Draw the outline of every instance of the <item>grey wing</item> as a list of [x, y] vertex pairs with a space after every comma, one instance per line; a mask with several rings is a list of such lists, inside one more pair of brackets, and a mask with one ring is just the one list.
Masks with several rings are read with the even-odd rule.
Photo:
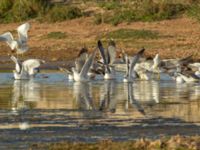
[[103, 59], [104, 64], [107, 64], [105, 53], [105, 51], [103, 47], [102, 43], [99, 39], [98, 44], [98, 46], [101, 56]]
[[28, 23], [26, 23], [21, 25], [17, 28], [19, 39], [19, 41], [23, 43], [26, 43], [28, 39], [28, 31], [30, 28], [30, 24]]
[[82, 52], [84, 53], [79, 53], [79, 57], [77, 59], [76, 57], [75, 63], [75, 67], [78, 73], [79, 72], [80, 74], [82, 67], [83, 69], [83, 66], [86, 61], [88, 57], [88, 53], [86, 52]]
[[7, 32], [1, 35], [0, 36], [0, 41], [3, 40], [1, 41], [6, 41], [8, 45], [9, 45], [11, 49], [14, 49], [15, 48], [15, 44], [16, 44], [14, 41], [14, 39], [11, 33], [9, 32]]
[[87, 74], [93, 62], [94, 58], [96, 54], [96, 50], [91, 54], [90, 55], [83, 66], [81, 71], [80, 74], [81, 76], [85, 77]]
[[85, 61], [83, 60], [81, 60], [77, 58], [75, 61], [75, 67], [77, 72], [80, 73], [84, 65]]
[[130, 62], [128, 57], [126, 53], [125, 55], [125, 59], [126, 65], [126, 75], [124, 76], [128, 77], [129, 71], [130, 67], [129, 69], [130, 65]]
[[8, 40], [4, 37], [0, 36], [0, 41], [6, 41]]
[[108, 51], [110, 58], [110, 64], [113, 64], [115, 62], [116, 54], [116, 47], [115, 47], [111, 45], [109, 46], [108, 47]]
[[9, 57], [11, 58], [11, 59], [16, 65], [15, 70], [16, 68], [17, 73], [20, 73], [22, 69], [22, 65], [20, 61], [14, 56]]
[[130, 63], [129, 76], [131, 74], [135, 65], [138, 61], [141, 56], [144, 52], [145, 50], [143, 47], [132, 59]]
[[182, 65], [187, 65], [190, 61], [191, 63], [192, 57], [192, 55], [188, 56], [179, 60], [178, 63]]

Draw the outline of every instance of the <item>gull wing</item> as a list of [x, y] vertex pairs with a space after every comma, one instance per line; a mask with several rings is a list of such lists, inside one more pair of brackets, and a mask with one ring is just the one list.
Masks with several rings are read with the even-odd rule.
[[15, 68], [16, 69], [17, 73], [20, 73], [22, 69], [22, 65], [20, 61], [14, 56], [9, 57], [11, 58], [11, 59], [15, 64], [16, 65]]
[[190, 62], [191, 62], [192, 58], [192, 55], [188, 56], [179, 60], [178, 63], [181, 65], [187, 64], [186, 65]]
[[81, 76], [85, 77], [87, 74], [93, 62], [94, 58], [96, 54], [96, 50], [91, 54], [90, 55], [83, 66], [81, 72], [80, 71], [80, 76]]
[[116, 47], [114, 45], [116, 44], [112, 45], [114, 44], [110, 45], [112, 44], [109, 44], [108, 49], [108, 51], [110, 59], [110, 64], [113, 64], [115, 62], [116, 54]]
[[1, 36], [0, 37], [0, 41], [5, 41], [6, 43], [7, 39], [5, 37]]
[[13, 36], [11, 33], [12, 32], [7, 32], [1, 35], [0, 36], [0, 42], [2, 38], [2, 41], [6, 41], [6, 42], [12, 50], [15, 48], [17, 43], [16, 44], [16, 40], [15, 42]]
[[28, 71], [32, 69], [38, 68], [41, 64], [42, 63], [44, 63], [44, 61], [39, 59], [29, 59], [27, 60], [22, 63], [23, 68], [24, 66], [25, 71]]
[[28, 39], [28, 31], [30, 28], [30, 24], [28, 23], [26, 23], [21, 25], [17, 28], [19, 39], [19, 41], [23, 43], [26, 43]]
[[129, 72], [130, 68], [130, 64], [129, 66], [130, 62], [127, 54], [125, 54], [124, 58], [125, 56], [126, 68], [126, 75], [124, 76], [128, 77]]
[[75, 63], [75, 67], [77, 72], [80, 73], [83, 67], [85, 62], [87, 61], [83, 59], [76, 58]]
[[156, 55], [153, 60], [154, 64], [152, 65], [156, 68], [160, 65], [161, 61], [159, 55], [160, 54], [156, 54]]
[[106, 65], [107, 63], [105, 55], [105, 51], [103, 47], [102, 43], [99, 39], [98, 44], [98, 46], [101, 56], [103, 59], [104, 64]]
[[143, 47], [132, 59], [130, 63], [129, 75], [131, 75], [134, 67], [136, 63], [137, 63], [142, 54], [143, 54], [145, 50]]

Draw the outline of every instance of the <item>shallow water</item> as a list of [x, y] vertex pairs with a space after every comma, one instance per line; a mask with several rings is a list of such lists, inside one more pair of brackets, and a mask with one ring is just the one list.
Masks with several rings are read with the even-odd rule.
[[105, 81], [100, 79], [86, 83], [75, 83], [68, 81], [64, 75], [59, 73], [49, 73], [39, 75], [36, 79], [25, 81], [18, 81], [13, 79], [11, 73], [0, 73], [0, 147], [7, 146], [11, 146], [9, 142], [13, 142], [12, 147], [18, 147], [25, 148], [29, 145], [36, 142], [50, 142], [67, 140], [76, 141], [83, 141], [90, 142], [107, 138], [117, 140], [129, 140], [145, 136], [155, 138], [162, 134], [172, 135], [173, 134], [199, 134], [200, 110], [200, 83], [188, 84], [177, 84], [172, 81], [136, 81], [131, 84], [121, 82], [121, 78], [120, 74], [117, 81]]

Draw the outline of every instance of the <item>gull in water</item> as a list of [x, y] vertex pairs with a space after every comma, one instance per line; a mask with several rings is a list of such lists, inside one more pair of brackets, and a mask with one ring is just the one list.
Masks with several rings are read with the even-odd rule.
[[[187, 82], [185, 83], [199, 82], [200, 80], [200, 78], [193, 73], [184, 71], [185, 72], [178, 73], [178, 77], [176, 78], [183, 78], [181, 79], [177, 79], [175, 80], [180, 83]], [[179, 81], [180, 80], [182, 81]]]
[[198, 62], [190, 64], [189, 63], [189, 67], [191, 67], [192, 69], [192, 67], [197, 69], [194, 74], [198, 77], [200, 78], [200, 63], [196, 63]]
[[112, 43], [111, 42], [112, 46], [111, 44], [105, 52], [105, 50], [103, 46], [101, 41], [99, 39], [98, 44], [98, 46], [101, 56], [103, 60], [103, 64], [105, 68], [104, 77], [104, 79], [115, 79], [115, 70], [114, 66], [110, 63], [113, 63], [114, 61], [115, 56], [113, 56], [117, 54], [116, 53], [112, 53], [113, 50], [114, 52], [114, 44]]
[[125, 56], [127, 67], [126, 74], [123, 80], [125, 82], [133, 82], [134, 78], [133, 74], [135, 74], [134, 68], [140, 57], [141, 57], [145, 50], [143, 47], [133, 58], [132, 57], [130, 61], [127, 55]]
[[13, 71], [14, 75], [14, 78], [18, 80], [29, 79], [35, 77], [35, 75], [39, 72], [39, 68], [42, 63], [46, 63], [45, 62], [44, 60], [36, 59], [29, 59], [23, 62], [22, 62], [15, 57], [13, 56], [11, 56], [11, 60], [15, 63], [15, 70]]
[[88, 57], [83, 64], [81, 60], [80, 62], [80, 59], [76, 60], [75, 63], [75, 67], [72, 67], [72, 69], [74, 81], [84, 82], [85, 81], [89, 81], [89, 78], [88, 73], [93, 63], [95, 55], [96, 55], [96, 49], [93, 53], [88, 56], [86, 57]]
[[18, 35], [18, 39], [15, 40], [12, 35], [11, 32], [7, 32], [1, 35], [0, 36], [0, 41], [6, 41], [6, 42], [9, 46], [11, 49], [12, 50], [16, 49], [16, 53], [18, 54], [22, 54], [28, 50], [29, 48], [27, 44], [28, 36], [28, 31], [30, 28], [30, 24], [28, 23], [27, 23], [20, 25], [17, 29]]

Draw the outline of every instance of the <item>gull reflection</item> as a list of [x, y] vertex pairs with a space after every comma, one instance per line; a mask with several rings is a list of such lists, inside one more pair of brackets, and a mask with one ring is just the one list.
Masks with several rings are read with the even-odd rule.
[[41, 99], [39, 87], [40, 87], [39, 84], [34, 82], [34, 80], [15, 80], [13, 85], [12, 102], [12, 110], [14, 111], [16, 110], [28, 108], [28, 106], [24, 103], [27, 102], [36, 102]]
[[91, 92], [90, 85], [90, 84], [86, 82], [75, 82], [73, 88], [74, 88], [73, 90], [76, 101], [76, 103], [79, 108], [79, 109], [88, 110], [94, 109], [93, 101], [91, 95], [90, 90]]
[[134, 97], [136, 100], [140, 100], [142, 102], [159, 103], [160, 98], [160, 94], [159, 83], [158, 81], [142, 81], [134, 83]]
[[126, 109], [128, 109], [129, 105], [129, 103], [130, 103], [132, 107], [137, 109], [141, 114], [145, 115], [145, 112], [143, 108], [138, 101], [134, 99], [133, 90], [133, 84], [131, 83], [127, 83], [125, 86], [125, 94], [127, 91], [127, 99], [126, 103], [127, 101], [126, 105]]
[[116, 111], [117, 99], [115, 96], [117, 95], [116, 86], [116, 84], [114, 80], [109, 80], [105, 81], [103, 86], [101, 87], [100, 92], [100, 105], [99, 110], [105, 110], [107, 108], [110, 112], [114, 113]]

